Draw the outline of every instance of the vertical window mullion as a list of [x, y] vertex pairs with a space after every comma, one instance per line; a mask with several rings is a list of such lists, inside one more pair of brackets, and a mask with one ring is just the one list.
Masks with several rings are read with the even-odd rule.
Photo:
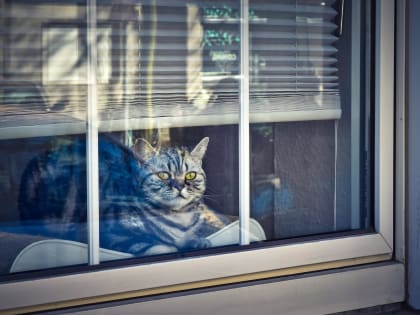
[[87, 0], [87, 45], [88, 71], [87, 69], [88, 89], [87, 134], [86, 144], [87, 182], [87, 219], [88, 241], [88, 261], [90, 265], [100, 264], [99, 255], [99, 174], [98, 170], [99, 166], [98, 149], [98, 130], [97, 107], [97, 32], [96, 9], [96, 0]]
[[394, 196], [393, 192], [394, 174], [394, 156], [393, 152], [394, 134], [394, 129], [389, 127], [394, 125], [394, 62], [394, 23], [388, 21], [394, 21], [395, 2], [391, 0], [384, 0], [377, 3], [376, 7], [377, 13], [376, 26], [375, 69], [375, 91], [377, 94], [375, 96], [375, 228], [384, 238], [392, 249], [393, 247], [393, 214]]
[[249, 123], [249, 0], [241, 0], [241, 23], [240, 28], [241, 38], [240, 55], [241, 55], [240, 64], [241, 77], [240, 84], [240, 111], [239, 134], [239, 198], [240, 220], [240, 244], [245, 245], [250, 243], [249, 231], [250, 211], [250, 166]]

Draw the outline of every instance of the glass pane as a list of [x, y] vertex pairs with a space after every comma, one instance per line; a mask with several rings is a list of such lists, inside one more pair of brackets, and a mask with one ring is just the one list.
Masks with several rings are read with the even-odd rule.
[[86, 4], [80, 1], [63, 1], [56, 3], [41, 1], [1, 1], [0, 6], [0, 81], [0, 202], [3, 206], [0, 216], [0, 228], [1, 274], [13, 272], [87, 263], [86, 226], [86, 150], [83, 143], [86, 120], [87, 96], [87, 79]]
[[[1, 2], [2, 45], [1, 82], [1, 178], [2, 200], [9, 209], [1, 217], [1, 248], [12, 253], [2, 261], [3, 273], [87, 263], [88, 246], [98, 253], [101, 261], [156, 254], [177, 253], [238, 243], [238, 180], [239, 36], [239, 6], [235, 1], [219, 3], [172, 1], [100, 3], [95, 7], [97, 19], [88, 24], [87, 3], [63, 1], [57, 4], [39, 2], [26, 3]], [[89, 141], [85, 131], [89, 107], [97, 108], [88, 122], [99, 135], [98, 140]], [[25, 263], [18, 262], [21, 253], [29, 248], [40, 248], [34, 253], [28, 250]], [[100, 249], [88, 241], [88, 235], [99, 235]], [[95, 188], [99, 191], [99, 209], [95, 209]], [[92, 51], [96, 53], [96, 66], [88, 59]], [[100, 161], [96, 164], [92, 157], [97, 151]], [[89, 41], [89, 34], [95, 34], [97, 39]], [[99, 214], [99, 222], [95, 222], [95, 214]], [[94, 69], [95, 80], [89, 77]], [[95, 180], [95, 168], [100, 174]]]
[[100, 244], [101, 250], [109, 250], [134, 256], [148, 256], [199, 250], [238, 242], [237, 169], [239, 59], [239, 8], [236, 1], [187, 3], [183, 1], [152, 1], [118, 4], [98, 4], [98, 25], [112, 25], [111, 46], [118, 45], [119, 50], [112, 50], [112, 82], [98, 86], [99, 124], [100, 134], [99, 138]]
[[[87, 4], [79, 1], [0, 2], [1, 31], [0, 64], [0, 176], [1, 202], [8, 207], [0, 216], [0, 250], [9, 253], [0, 262], [3, 273], [87, 263], [88, 245], [101, 261], [156, 255], [173, 258], [197, 251], [217, 252], [223, 245], [234, 251], [239, 243], [239, 220], [249, 220], [251, 242], [370, 228], [371, 163], [370, 86], [369, 2], [318, 0], [250, 1], [249, 22], [249, 81], [251, 165], [251, 218], [239, 218], [239, 160], [238, 145], [241, 71], [240, 2], [236, 1], [127, 0], [97, 2], [95, 21], [88, 21]], [[13, 267], [25, 248], [42, 248], [17, 267]], [[86, 124], [99, 137], [87, 142]], [[98, 236], [99, 244], [88, 241], [88, 235]], [[96, 108], [88, 119], [88, 108]]]
[[369, 21], [365, 17], [370, 2], [297, 0], [281, 1], [250, 1], [250, 71], [251, 75], [250, 92], [252, 175], [251, 215], [263, 225], [269, 239], [279, 239], [331, 232], [370, 228], [372, 219], [368, 210], [370, 206], [370, 133], [369, 80], [370, 70]]

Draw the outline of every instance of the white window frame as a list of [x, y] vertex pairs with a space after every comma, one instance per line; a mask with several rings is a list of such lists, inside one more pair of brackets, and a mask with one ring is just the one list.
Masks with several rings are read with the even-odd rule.
[[[393, 259], [395, 239], [397, 248], [401, 248], [401, 234], [394, 238], [394, 136], [394, 32], [395, 6], [404, 7], [405, 1], [381, 0], [376, 3], [377, 17], [376, 24], [375, 83], [375, 186], [374, 190], [375, 212], [375, 233], [327, 238], [222, 254], [203, 256], [131, 266], [45, 278], [9, 282], [0, 285], [1, 310], [11, 309], [30, 310], [43, 310], [137, 297], [151, 296], [157, 294], [168, 294], [166, 299], [155, 301], [151, 298], [126, 306], [127, 313], [133, 312], [149, 314], [167, 309], [173, 314], [185, 310], [184, 300], [191, 308], [198, 304], [203, 312], [210, 312], [215, 302], [232, 308], [230, 314], [255, 314], [256, 309], [249, 303], [253, 301], [262, 307], [257, 311], [267, 310], [266, 314], [321, 314], [401, 301], [404, 299], [404, 266]], [[209, 292], [193, 291], [198, 294], [178, 293], [182, 291], [221, 286], [227, 287]], [[245, 147], [248, 139], [246, 128], [241, 142]], [[292, 306], [296, 308], [288, 313], [280, 310]], [[246, 281], [253, 281], [254, 285], [238, 285]], [[332, 268], [352, 267], [334, 272]], [[242, 235], [243, 244], [247, 242], [247, 235]], [[306, 277], [298, 274], [314, 272]], [[278, 308], [268, 311], [278, 302]], [[366, 263], [378, 263], [365, 267]], [[225, 289], [230, 291], [231, 295], [225, 293]], [[279, 276], [292, 276], [283, 279]], [[404, 168], [399, 165], [396, 169]]]

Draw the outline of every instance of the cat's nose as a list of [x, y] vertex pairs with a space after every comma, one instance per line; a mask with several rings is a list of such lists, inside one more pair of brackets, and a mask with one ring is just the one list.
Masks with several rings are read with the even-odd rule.
[[172, 180], [172, 187], [176, 188], [179, 192], [180, 191], [184, 188], [184, 185], [181, 183], [175, 180]]
[[179, 196], [185, 199], [187, 198], [185, 188], [184, 190], [185, 185], [175, 181], [174, 185], [172, 186], [174, 187], [178, 190]]

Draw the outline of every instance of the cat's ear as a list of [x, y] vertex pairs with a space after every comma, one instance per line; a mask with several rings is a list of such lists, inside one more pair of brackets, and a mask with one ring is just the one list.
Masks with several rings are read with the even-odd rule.
[[202, 160], [206, 152], [209, 141], [209, 137], [205, 137], [199, 142], [191, 152], [191, 154], [192, 156], [201, 160]]
[[146, 161], [158, 154], [158, 150], [157, 150], [148, 142], [144, 139], [141, 138], [137, 139], [132, 147], [132, 149], [136, 154], [142, 161]]

